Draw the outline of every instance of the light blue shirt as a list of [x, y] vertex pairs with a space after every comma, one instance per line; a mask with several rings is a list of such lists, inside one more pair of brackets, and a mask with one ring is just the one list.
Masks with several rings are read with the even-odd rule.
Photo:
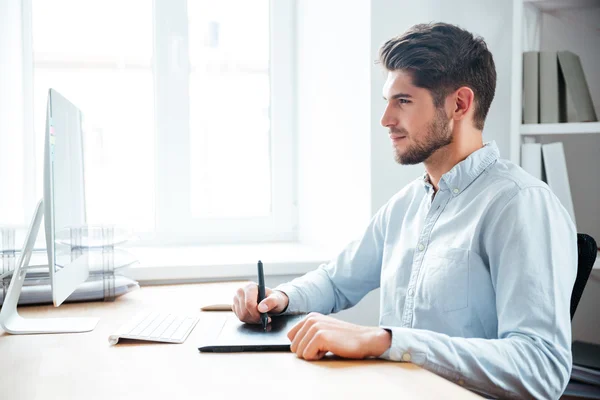
[[397, 193], [375, 215], [360, 239], [352, 242], [332, 261], [305, 275], [278, 287], [290, 297], [287, 313], [315, 311], [326, 314], [334, 313], [355, 305], [369, 292], [381, 287], [380, 325], [392, 332], [392, 346], [380, 357], [391, 360], [411, 362], [481, 394], [506, 398], [514, 397], [559, 398], [569, 380], [572, 360], [571, 343], [570, 299], [577, 268], [577, 246], [576, 231], [568, 213], [546, 184], [536, 179], [511, 162], [500, 159], [497, 146], [491, 141], [442, 176], [436, 194], [425, 176], [416, 180]]

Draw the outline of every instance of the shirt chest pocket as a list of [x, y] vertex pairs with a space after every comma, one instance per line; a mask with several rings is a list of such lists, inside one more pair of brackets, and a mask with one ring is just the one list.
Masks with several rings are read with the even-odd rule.
[[469, 307], [469, 251], [465, 249], [453, 248], [434, 251], [426, 257], [423, 278], [421, 283], [422, 289], [421, 293], [427, 303], [431, 304], [445, 312], [449, 312], [463, 309]]

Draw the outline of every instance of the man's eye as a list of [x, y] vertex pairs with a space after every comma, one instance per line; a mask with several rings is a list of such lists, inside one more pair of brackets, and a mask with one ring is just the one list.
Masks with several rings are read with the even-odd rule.
[[411, 102], [407, 99], [398, 99], [400, 104], [408, 104]]

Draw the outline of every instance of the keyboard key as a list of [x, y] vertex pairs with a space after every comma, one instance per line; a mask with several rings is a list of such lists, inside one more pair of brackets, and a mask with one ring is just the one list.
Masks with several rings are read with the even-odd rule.
[[153, 332], [153, 336], [158, 337], [162, 337], [164, 332], [165, 332], [170, 325], [174, 322], [175, 318], [175, 316], [171, 315], [169, 315], [161, 324], [156, 330], [157, 331]]
[[173, 322], [163, 334], [162, 337], [166, 339], [167, 339], [171, 338], [180, 325], [182, 320], [181, 318], [176, 318]]
[[163, 321], [163, 319], [156, 317], [140, 334], [140, 336], [144, 337], [151, 336], [154, 331], [156, 330]]
[[159, 314], [155, 312], [148, 315], [138, 324], [134, 330], [130, 332], [130, 334], [136, 336], [140, 334], [158, 315]]
[[177, 331], [173, 334], [172, 338], [176, 340], [182, 340], [188, 332], [189, 328], [191, 327], [193, 323], [193, 319], [186, 319], [180, 326]]

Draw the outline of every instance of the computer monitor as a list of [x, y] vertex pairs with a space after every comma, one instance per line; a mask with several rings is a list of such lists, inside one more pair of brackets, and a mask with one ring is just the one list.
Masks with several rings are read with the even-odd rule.
[[83, 116], [80, 110], [54, 89], [50, 89], [48, 94], [47, 127], [44, 167], [44, 215], [48, 217], [44, 219], [47, 254], [54, 305], [58, 306], [74, 291], [77, 286], [89, 277], [89, 258], [84, 254], [72, 251], [72, 246], [78, 242], [77, 236], [82, 234], [86, 224], [82, 121]]
[[44, 164], [44, 184], [43, 199], [38, 203], [26, 237], [24, 247], [14, 271], [0, 315], [0, 324], [6, 332], [15, 334], [34, 333], [56, 333], [83, 332], [92, 330], [98, 322], [98, 318], [60, 318], [26, 319], [20, 316], [17, 311], [18, 298], [24, 281], [33, 248], [41, 223], [42, 215], [44, 218], [46, 245], [53, 302], [57, 308], [89, 275], [89, 257], [85, 252], [73, 251], [74, 241], [79, 241], [86, 224], [83, 143], [82, 122], [83, 116], [79, 109], [54, 89], [49, 89], [47, 107], [45, 137]]

